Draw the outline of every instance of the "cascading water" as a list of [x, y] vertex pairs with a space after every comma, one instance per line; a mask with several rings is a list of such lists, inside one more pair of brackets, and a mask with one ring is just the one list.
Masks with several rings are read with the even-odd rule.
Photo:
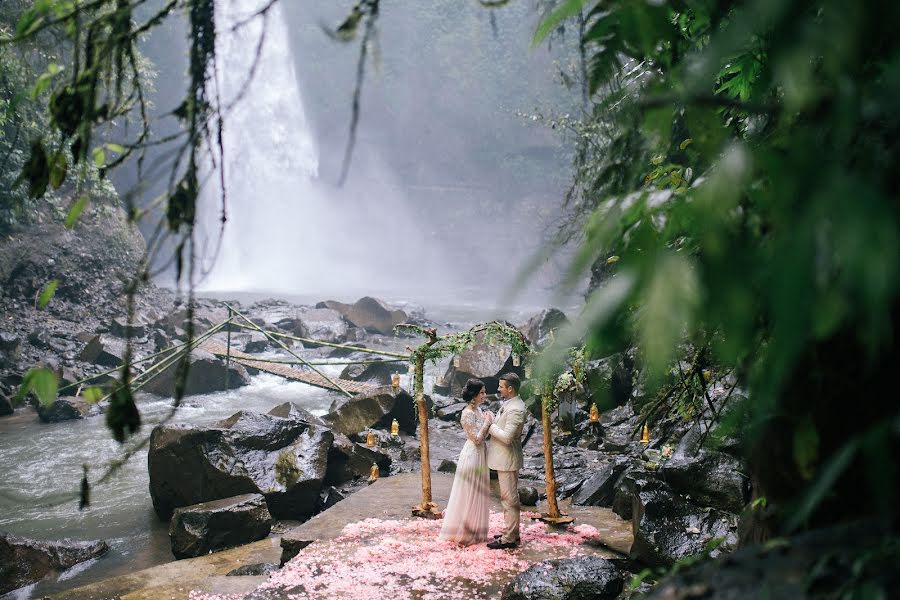
[[220, 244], [218, 237], [221, 211], [219, 174], [208, 170], [202, 198], [200, 248], [207, 274], [197, 287], [206, 291], [253, 291], [298, 294], [352, 293], [387, 289], [396, 283], [377, 285], [390, 275], [412, 276], [421, 285], [422, 279], [411, 271], [432, 269], [424, 263], [430, 251], [422, 239], [415, 263], [409, 259], [409, 235], [415, 236], [415, 228], [407, 222], [402, 198], [379, 193], [376, 181], [350, 189], [337, 189], [317, 180], [318, 153], [304, 109], [281, 7], [277, 3], [262, 17], [247, 19], [269, 2], [258, 0], [220, 0], [217, 4], [217, 89], [211, 89], [225, 109], [224, 152], [227, 221]]

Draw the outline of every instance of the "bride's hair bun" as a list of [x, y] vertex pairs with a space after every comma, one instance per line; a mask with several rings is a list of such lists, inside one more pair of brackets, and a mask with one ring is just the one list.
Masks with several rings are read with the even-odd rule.
[[485, 386], [481, 380], [477, 379], [469, 379], [462, 393], [462, 398], [465, 402], [469, 402], [477, 396]]

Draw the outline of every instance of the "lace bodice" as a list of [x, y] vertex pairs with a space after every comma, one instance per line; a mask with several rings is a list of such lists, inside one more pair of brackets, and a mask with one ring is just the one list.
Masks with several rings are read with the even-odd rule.
[[461, 419], [461, 423], [468, 440], [472, 441], [476, 445], [482, 445], [489, 426], [485, 419], [484, 415], [480, 409], [474, 409], [467, 407], [462, 412]]

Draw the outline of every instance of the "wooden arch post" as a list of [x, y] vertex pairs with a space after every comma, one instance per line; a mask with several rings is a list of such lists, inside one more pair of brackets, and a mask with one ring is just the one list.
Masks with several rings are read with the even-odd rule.
[[539, 519], [550, 524], [561, 525], [573, 522], [574, 518], [560, 512], [556, 496], [557, 488], [555, 477], [552, 447], [552, 434], [550, 414], [550, 405], [552, 401], [553, 387], [550, 382], [545, 382], [542, 387], [541, 394], [542, 425], [543, 433], [543, 448], [545, 463], [546, 492], [548, 505], [548, 512], [540, 515]]
[[415, 401], [417, 405], [420, 431], [420, 454], [421, 464], [422, 498], [420, 505], [413, 507], [412, 512], [413, 516], [435, 519], [444, 515], [432, 498], [429, 434], [428, 413], [424, 391], [424, 368], [426, 351], [437, 342], [437, 334], [435, 328], [424, 329], [425, 334], [429, 340], [413, 353], [414, 367], [414, 389]]

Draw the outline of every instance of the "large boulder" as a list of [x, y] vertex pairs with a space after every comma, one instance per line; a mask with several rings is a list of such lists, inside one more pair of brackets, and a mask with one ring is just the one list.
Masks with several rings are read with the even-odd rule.
[[542, 348], [548, 344], [550, 340], [551, 332], [555, 332], [561, 327], [568, 324], [569, 320], [563, 312], [555, 308], [545, 309], [534, 315], [524, 324], [519, 327], [519, 329], [529, 342], [538, 348]]
[[393, 373], [404, 371], [403, 366], [396, 362], [379, 360], [369, 363], [348, 365], [340, 374], [341, 379], [370, 383], [382, 386], [386, 386], [391, 384], [391, 377]]
[[329, 308], [337, 311], [351, 324], [371, 332], [387, 335], [393, 335], [393, 328], [398, 324], [408, 322], [408, 316], [403, 310], [393, 310], [380, 300], [368, 296], [360, 299], [355, 304], [347, 304], [331, 300], [317, 304], [315, 308]]
[[457, 397], [461, 396], [467, 382], [471, 378], [477, 378], [484, 382], [487, 393], [492, 394], [497, 392], [500, 376], [508, 372], [517, 372], [522, 378], [524, 371], [522, 367], [513, 367], [512, 346], [501, 344], [486, 344], [484, 332], [478, 334], [474, 345], [455, 357], [451, 362], [443, 378], [444, 384], [449, 386], [448, 395]]
[[667, 567], [683, 558], [703, 552], [714, 538], [720, 538], [721, 542], [713, 552], [712, 557], [724, 552], [733, 551], [737, 545], [738, 516], [708, 507], [704, 508], [694, 505], [673, 491], [669, 485], [654, 477], [632, 477], [628, 479], [633, 502], [631, 511], [633, 540], [630, 555], [635, 559], [650, 566]]
[[47, 423], [52, 423], [70, 420], [82, 419], [89, 416], [94, 416], [100, 414], [101, 410], [97, 404], [91, 404], [80, 398], [76, 397], [59, 397], [49, 406], [45, 406], [38, 402], [37, 407], [38, 415], [41, 421]]
[[265, 538], [270, 532], [272, 519], [263, 496], [259, 494], [246, 494], [238, 496], [197, 504], [176, 509], [173, 514], [169, 530], [171, 548], [174, 556], [179, 559], [201, 556], [219, 550], [256, 541]]
[[746, 474], [746, 468], [736, 457], [716, 451], [701, 450], [695, 455], [677, 452], [665, 464], [662, 470], [663, 477], [677, 492], [690, 498], [692, 502], [713, 507], [734, 513], [740, 513], [749, 499], [749, 480]]
[[[225, 361], [204, 350], [196, 349], [191, 352], [189, 359], [190, 363], [184, 393], [186, 395], [205, 394], [238, 388], [250, 383], [250, 377], [246, 369], [241, 365], [232, 361], [227, 366]], [[177, 361], [157, 374], [143, 386], [142, 390], [156, 395], [170, 397], [174, 395], [176, 378], [179, 361]]]
[[416, 418], [417, 412], [413, 398], [402, 389], [395, 392], [390, 387], [380, 388], [371, 394], [355, 396], [322, 418], [337, 432], [347, 435], [353, 435], [370, 428], [386, 428], [390, 426], [393, 419], [397, 419], [400, 428], [411, 435], [416, 433]]
[[124, 363], [124, 359], [126, 351], [126, 344], [124, 340], [101, 334], [93, 337], [82, 350], [77, 358], [79, 361], [111, 368], [120, 366]]
[[392, 460], [388, 455], [361, 444], [352, 442], [347, 436], [337, 433], [329, 453], [327, 470], [324, 484], [336, 486], [356, 478], [369, 477], [372, 464], [377, 464], [381, 474], [388, 475]]
[[502, 600], [613, 600], [620, 594], [624, 585], [624, 576], [612, 561], [594, 556], [582, 556], [574, 558], [543, 561], [533, 565], [518, 575], [507, 585], [502, 594]]
[[77, 541], [66, 539], [59, 541], [39, 541], [0, 532], [0, 594], [37, 582], [50, 573], [64, 571], [79, 563], [101, 556], [110, 549], [105, 541]]
[[152, 431], [148, 459], [151, 498], [157, 514], [167, 520], [176, 508], [248, 493], [264, 494], [270, 513], [276, 518], [303, 519], [315, 513], [319, 493], [326, 473], [328, 456], [334, 437], [330, 430], [299, 420], [241, 411], [209, 428], [176, 423], [158, 426]]
[[295, 324], [293, 330], [296, 335], [330, 343], [342, 343], [347, 341], [348, 325], [339, 311], [328, 308], [307, 308], [300, 313], [299, 322]]
[[581, 484], [573, 498], [573, 503], [577, 505], [611, 507], [615, 496], [615, 484], [630, 462], [626, 457], [617, 456], [602, 466], [592, 475]]
[[148, 335], [151, 326], [142, 318], [139, 316], [130, 322], [126, 317], [117, 317], [111, 320], [109, 326], [109, 332], [113, 335], [122, 338], [142, 338]]

